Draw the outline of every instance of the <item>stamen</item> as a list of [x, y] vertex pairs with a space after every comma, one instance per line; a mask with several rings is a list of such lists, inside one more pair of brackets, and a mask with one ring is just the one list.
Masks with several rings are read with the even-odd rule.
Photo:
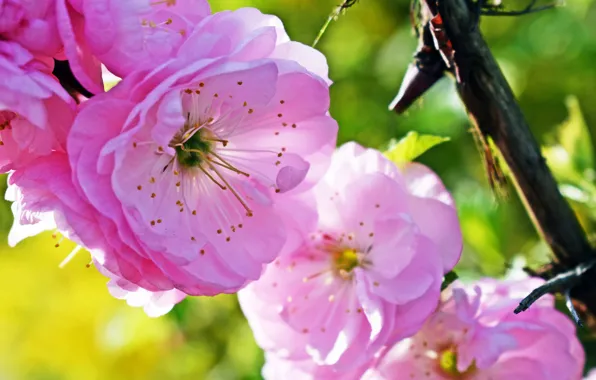
[[[223, 185], [221, 184], [211, 175], [200, 165], [199, 164], [199, 169], [206, 175], [207, 175], [209, 179], [210, 179], [223, 190], [224, 190], [228, 189]], [[194, 212], [193, 215], [196, 215], [196, 212]]]
[[65, 259], [59, 264], [59, 268], [63, 269], [62, 268], [71, 261], [82, 248], [82, 246], [78, 245], [77, 245]]
[[219, 155], [213, 151], [211, 154], [216, 157], [224, 163], [222, 164], [212, 160], [209, 160], [214, 163], [224, 167], [239, 174], [241, 174], [247, 177], [251, 176], [247, 173], [235, 168], [232, 165]]
[[252, 216], [253, 214], [252, 210], [250, 209], [246, 203], [242, 198], [230, 185], [221, 174], [213, 165], [208, 163], [210, 169], [214, 171], [217, 175], [224, 183], [227, 187], [237, 199], [239, 201], [246, 211], [246, 215], [248, 216]]
[[164, 167], [162, 171], [163, 174], [167, 169], [174, 161], [174, 157], [172, 157], [172, 158]]
[[307, 276], [303, 278], [303, 282], [307, 282], [316, 278], [322, 275], [332, 272], [332, 269], [326, 269], [328, 270], [321, 271], [313, 274], [309, 276]]
[[160, 0], [158, 1], [154, 1], [149, 4], [152, 5], [166, 4], [167, 7], [176, 5], [176, 0]]
[[224, 147], [226, 147], [229, 141], [227, 140], [220, 139], [214, 138], [202, 138], [207, 141], [221, 142]]

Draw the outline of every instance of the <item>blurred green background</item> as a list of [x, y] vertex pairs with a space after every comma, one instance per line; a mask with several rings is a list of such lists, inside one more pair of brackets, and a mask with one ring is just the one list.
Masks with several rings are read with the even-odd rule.
[[[105, 279], [92, 268], [85, 268], [89, 258], [81, 254], [61, 270], [57, 266], [73, 247], [67, 243], [56, 249], [49, 234], [27, 240], [11, 250], [3, 242], [0, 248], [0, 286], [3, 290], [0, 305], [0, 379], [66, 380], [111, 379], [259, 379], [263, 359], [233, 296], [187, 299], [165, 317], [154, 319], [146, 317], [143, 312], [109, 296]], [[390, 139], [401, 137], [410, 130], [450, 137], [451, 141], [432, 149], [419, 159], [440, 174], [456, 199], [466, 242], [464, 256], [458, 268], [461, 277], [502, 276], [513, 257], [522, 255], [532, 267], [548, 261], [548, 251], [538, 238], [513, 190], [506, 202], [495, 202], [488, 187], [481, 160], [469, 130], [470, 126], [449, 78], [444, 79], [404, 116], [397, 116], [386, 109], [398, 88], [416, 45], [408, 20], [409, 3], [405, 0], [362, 0], [328, 29], [319, 46], [328, 57], [333, 84], [331, 113], [340, 123], [340, 143], [353, 139], [370, 147], [383, 148]], [[481, 26], [493, 51], [511, 84], [531, 125], [562, 185], [587, 230], [593, 230], [596, 211], [591, 126], [596, 126], [596, 107], [592, 104], [596, 91], [596, 7], [593, 0], [573, 0], [563, 7], [522, 17], [483, 18]], [[338, 0], [211, 0], [214, 10], [252, 6], [281, 17], [292, 39], [308, 44], [312, 42]], [[0, 210], [1, 241], [5, 242], [12, 220], [9, 204], [4, 203]], [[523, 8], [524, 3], [504, 0], [504, 5]], [[586, 338], [586, 347], [593, 348], [590, 338]]]

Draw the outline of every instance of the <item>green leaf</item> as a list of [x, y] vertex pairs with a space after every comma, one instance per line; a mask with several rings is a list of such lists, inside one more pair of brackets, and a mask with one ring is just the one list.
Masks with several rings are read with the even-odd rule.
[[385, 156], [395, 163], [396, 165], [401, 166], [412, 161], [433, 147], [442, 143], [450, 140], [449, 137], [444, 137], [432, 135], [421, 135], [414, 131], [410, 131], [409, 133], [396, 143], [391, 146], [384, 152]]
[[569, 116], [559, 127], [558, 137], [561, 145], [569, 154], [574, 167], [579, 173], [583, 173], [587, 169], [593, 169], [594, 165], [594, 161], [593, 152], [590, 135], [580, 108], [579, 102], [575, 96], [569, 96], [566, 100], [566, 105], [568, 109]]
[[445, 274], [441, 287], [441, 291], [445, 290], [448, 286], [458, 279], [458, 276], [456, 272], [455, 271], [451, 271], [446, 274]]

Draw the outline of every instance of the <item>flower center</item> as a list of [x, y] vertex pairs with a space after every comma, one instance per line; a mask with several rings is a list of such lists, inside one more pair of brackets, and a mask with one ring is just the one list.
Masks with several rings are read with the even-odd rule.
[[359, 262], [358, 256], [356, 251], [352, 249], [346, 249], [346, 250], [335, 253], [334, 262], [336, 271], [343, 271], [347, 273], [351, 272], [354, 268], [358, 266]]
[[201, 129], [193, 134], [187, 141], [180, 145], [175, 146], [177, 162], [184, 168], [199, 167], [203, 162], [206, 156], [212, 149], [212, 140], [207, 140], [208, 131], [205, 129]]
[[457, 355], [453, 349], [447, 349], [440, 354], [439, 358], [439, 362], [441, 370], [448, 376], [452, 378], [458, 379], [462, 379], [472, 374], [476, 371], [476, 367], [474, 363], [463, 372], [460, 372], [457, 368]]
[[[168, 164], [164, 167], [163, 172], [171, 165], [174, 170], [174, 174], [178, 173], [176, 167], [180, 169], [198, 169], [208, 178], [222, 190], [229, 190], [242, 206], [245, 210], [248, 217], [253, 216], [253, 212], [238, 191], [234, 189], [226, 178], [224, 172], [229, 171], [242, 176], [249, 178], [250, 174], [238, 169], [221, 155], [218, 154], [216, 144], [219, 143], [225, 148], [228, 144], [228, 140], [221, 139], [209, 128], [214, 119], [210, 118], [202, 123], [191, 124], [191, 114], [188, 113], [186, 122], [182, 130], [174, 136], [169, 146], [175, 150], [176, 154]], [[176, 184], [179, 186], [180, 182]]]

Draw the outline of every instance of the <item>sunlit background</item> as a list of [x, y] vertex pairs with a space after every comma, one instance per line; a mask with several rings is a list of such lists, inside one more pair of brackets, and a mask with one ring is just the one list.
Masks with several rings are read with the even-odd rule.
[[[81, 253], [62, 270], [57, 267], [73, 246], [63, 241], [58, 249], [49, 234], [30, 239], [11, 250], [4, 244], [12, 219], [9, 203], [0, 204], [0, 239], [0, 379], [66, 380], [109, 379], [259, 379], [263, 358], [233, 296], [188, 299], [166, 316], [155, 319], [147, 318], [142, 310], [130, 307], [107, 294], [106, 279], [87, 266], [89, 257]], [[330, 27], [318, 46], [328, 57], [333, 84], [331, 113], [340, 123], [340, 142], [355, 140], [370, 147], [383, 148], [390, 139], [402, 137], [409, 129], [450, 137], [451, 141], [428, 152], [420, 160], [439, 173], [455, 196], [466, 241], [464, 256], [457, 270], [461, 277], [498, 276], [505, 272], [513, 257], [522, 254], [533, 267], [548, 260], [548, 250], [539, 241], [512, 188], [508, 201], [496, 203], [491, 194], [466, 116], [454, 92], [451, 80], [444, 79], [405, 116], [397, 116], [386, 109], [397, 90], [416, 45], [408, 20], [409, 3], [405, 0], [362, 0]], [[545, 152], [587, 231], [593, 231], [596, 214], [596, 192], [590, 126], [596, 126], [596, 8], [592, 0], [573, 0], [563, 7], [523, 17], [483, 18], [482, 28], [492, 49], [511, 84], [540, 143], [549, 147]], [[310, 45], [338, 0], [211, 0], [214, 10], [253, 6], [282, 18], [291, 38]], [[505, 5], [524, 7], [522, 2], [503, 0]], [[591, 338], [585, 337], [586, 347], [593, 348]], [[596, 351], [589, 355], [590, 367], [596, 356]]]

